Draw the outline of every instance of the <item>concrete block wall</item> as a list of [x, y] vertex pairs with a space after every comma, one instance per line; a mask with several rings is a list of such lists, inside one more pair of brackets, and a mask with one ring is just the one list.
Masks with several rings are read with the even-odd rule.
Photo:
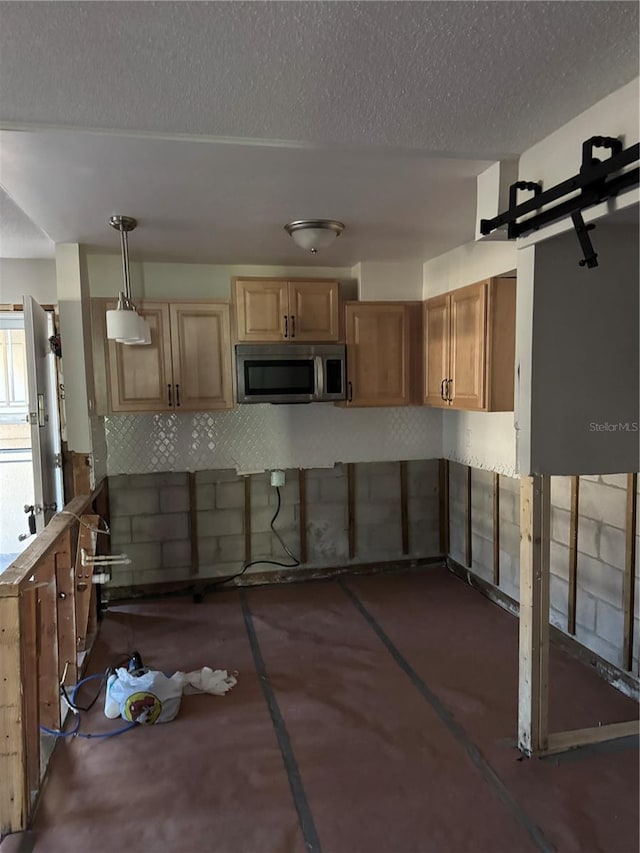
[[[626, 475], [596, 475], [580, 477], [576, 613], [576, 640], [619, 667], [622, 663], [623, 609], [622, 590], [625, 559]], [[571, 478], [555, 476], [551, 478], [550, 622], [567, 633]], [[519, 600], [519, 485], [519, 479], [500, 476], [500, 590]], [[473, 469], [472, 474], [472, 570], [490, 583], [493, 577], [493, 473]], [[465, 540], [466, 522], [466, 467], [450, 462], [450, 491], [451, 557], [466, 566]], [[634, 673], [638, 673], [638, 641], [640, 637], [640, 579], [636, 570], [634, 648]], [[640, 555], [640, 538], [636, 530], [636, 553]]]
[[[197, 574], [191, 568], [189, 477], [188, 473], [159, 473], [139, 475], [117, 475], [109, 478], [111, 506], [112, 553], [125, 552], [132, 560], [131, 566], [114, 566], [111, 588], [118, 588], [206, 577], [224, 577], [240, 571], [245, 561], [245, 478], [230, 469], [197, 472], [195, 476], [199, 566]], [[355, 466], [357, 553], [353, 563], [402, 559], [402, 540], [399, 463], [363, 463]], [[307, 561], [302, 568], [340, 566], [349, 563], [347, 466], [338, 464], [332, 468], [306, 470]], [[407, 486], [410, 557], [422, 557], [439, 555], [438, 460], [407, 462]], [[277, 492], [270, 484], [270, 473], [251, 474], [251, 561], [270, 560], [289, 565], [291, 561], [269, 526], [277, 507]], [[285, 471], [285, 484], [281, 489], [281, 508], [274, 526], [291, 552], [300, 557], [300, 506], [298, 469]], [[281, 567], [260, 563], [246, 570], [254, 574], [277, 570]]]

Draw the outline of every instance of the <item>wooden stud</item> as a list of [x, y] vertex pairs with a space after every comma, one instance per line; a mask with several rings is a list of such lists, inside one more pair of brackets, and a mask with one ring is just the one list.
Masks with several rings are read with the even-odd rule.
[[[95, 532], [98, 528], [99, 517], [93, 514], [80, 516], [83, 523], [79, 527], [79, 532], [75, 555], [75, 625], [76, 651], [82, 651], [86, 650], [90, 608], [93, 585], [93, 575], [94, 569], [93, 565], [82, 566], [82, 551], [84, 550], [89, 558], [96, 556], [98, 539], [102, 538]], [[60, 640], [60, 666], [62, 670], [70, 656], [64, 651], [64, 626], [61, 619], [62, 611], [59, 601], [58, 612], [58, 629]], [[68, 673], [69, 683], [74, 684], [76, 680], [75, 665]], [[58, 597], [64, 589], [60, 587], [60, 577], [57, 573], [58, 591]]]
[[356, 555], [356, 524], [355, 501], [355, 463], [347, 463], [348, 508], [348, 531], [349, 553], [349, 558], [354, 559]]
[[[66, 672], [65, 683], [73, 685], [77, 682], [77, 653], [79, 646], [84, 650], [85, 629], [82, 630], [82, 638], [80, 642], [80, 634], [77, 628], [77, 610], [80, 610], [80, 624], [86, 624], [90, 594], [92, 568], [82, 567], [79, 559], [81, 543], [87, 542], [92, 533], [82, 526], [78, 544], [78, 556], [75, 567], [71, 558], [70, 542], [70, 531], [68, 527], [59, 538], [59, 548], [54, 555], [56, 599], [56, 614], [58, 645], [58, 671], [59, 681]], [[97, 521], [97, 516], [84, 516], [82, 520], [89, 524], [89, 519]], [[82, 615], [86, 601], [86, 617]], [[95, 551], [95, 546], [89, 551], [92, 555]]]
[[400, 482], [401, 504], [402, 551], [405, 555], [410, 552], [409, 533], [408, 502], [408, 484], [407, 469], [408, 465], [406, 461], [399, 462], [400, 470]]
[[38, 659], [37, 614], [37, 591], [31, 588], [21, 596], [20, 627], [22, 659], [21, 663], [23, 691], [24, 737], [26, 756], [26, 777], [27, 803], [29, 810], [34, 796], [40, 789], [40, 749]]
[[521, 477], [520, 610], [518, 740], [519, 748], [528, 755], [534, 755], [546, 749], [548, 736], [548, 658], [549, 636], [549, 561], [550, 539], [550, 498], [549, 477], [537, 475], [532, 477]]
[[625, 559], [625, 568], [623, 586], [624, 623], [623, 634], [623, 652], [622, 663], [625, 669], [632, 670], [633, 662], [635, 591], [636, 559], [637, 492], [637, 473], [628, 473], [627, 478], [626, 542]]
[[38, 618], [40, 643], [38, 664], [40, 707], [40, 720], [43, 725], [57, 730], [61, 725], [59, 680], [57, 616], [57, 596], [54, 554], [50, 554], [39, 564], [38, 579], [47, 582], [38, 588]]
[[449, 506], [449, 460], [445, 459], [439, 459], [439, 545], [441, 555], [448, 556], [450, 548], [450, 529]]
[[493, 581], [494, 585], [499, 586], [500, 582], [500, 489], [500, 477], [499, 473], [494, 473], [493, 478]]
[[2, 782], [2, 794], [0, 798], [0, 836], [26, 828], [28, 805], [25, 768], [26, 764], [22, 694], [22, 659], [20, 639], [20, 597], [0, 598], [0, 664], [2, 675], [0, 679], [0, 716], [2, 736], [0, 743], [0, 778]]
[[472, 567], [472, 470], [470, 466], [466, 466], [466, 549], [466, 566]]
[[300, 563], [304, 565], [307, 561], [307, 510], [306, 487], [306, 470], [301, 468], [298, 472], [299, 496], [299, 528], [300, 550]]
[[570, 516], [569, 547], [569, 576], [568, 599], [567, 630], [570, 634], [575, 635], [576, 631], [577, 574], [578, 544], [579, 514], [579, 491], [580, 481], [579, 476], [571, 476]]
[[188, 472], [189, 502], [189, 517], [190, 539], [190, 551], [191, 555], [190, 572], [193, 576], [199, 574], [199, 555], [198, 532], [197, 507], [197, 497], [196, 476], [195, 472]]
[[554, 754], [580, 747], [609, 741], [621, 738], [640, 734], [640, 725], [637, 719], [632, 721], [613, 723], [595, 727], [549, 734], [547, 747], [544, 751], [545, 755]]
[[245, 549], [245, 564], [251, 562], [252, 558], [252, 538], [251, 515], [251, 475], [244, 476], [244, 527]]

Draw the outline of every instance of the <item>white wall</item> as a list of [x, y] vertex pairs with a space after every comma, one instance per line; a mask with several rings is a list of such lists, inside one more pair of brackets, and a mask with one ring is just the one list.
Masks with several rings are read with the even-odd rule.
[[513, 272], [517, 265], [517, 250], [514, 242], [470, 242], [423, 264], [423, 281], [422, 298], [426, 300], [434, 296], [477, 282], [486, 278]]
[[22, 303], [22, 295], [30, 295], [40, 304], [57, 304], [56, 274], [55, 261], [46, 259], [25, 260], [21, 259], [0, 259], [0, 304], [13, 304]]
[[640, 415], [639, 411], [640, 359], [638, 234], [637, 226], [615, 223], [615, 215], [609, 224], [601, 224], [592, 234], [599, 253], [599, 267], [592, 269], [578, 266], [579, 248], [575, 236], [569, 232], [535, 246], [533, 333], [531, 380], [531, 471], [537, 473], [560, 474], [606, 474], [638, 471], [639, 465]]
[[361, 262], [353, 268], [355, 278], [358, 282], [358, 293], [357, 298], [362, 301], [390, 300], [401, 301], [422, 300], [422, 262], [417, 261], [409, 262]]

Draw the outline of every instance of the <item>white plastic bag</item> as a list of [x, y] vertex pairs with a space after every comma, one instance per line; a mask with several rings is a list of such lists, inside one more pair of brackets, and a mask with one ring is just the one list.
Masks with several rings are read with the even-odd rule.
[[167, 722], [174, 719], [178, 713], [180, 707], [183, 685], [179, 679], [169, 678], [161, 671], [149, 671], [139, 675], [135, 675], [120, 667], [116, 672], [116, 678], [108, 687], [108, 699], [118, 704], [121, 717], [128, 721], [146, 724]]

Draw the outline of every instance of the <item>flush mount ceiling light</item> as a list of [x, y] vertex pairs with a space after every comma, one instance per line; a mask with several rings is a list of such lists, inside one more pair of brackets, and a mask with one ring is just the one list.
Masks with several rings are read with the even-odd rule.
[[127, 234], [136, 228], [137, 222], [134, 218], [121, 215], [113, 215], [109, 221], [110, 226], [119, 231], [121, 240], [121, 246], [124, 290], [119, 293], [117, 308], [106, 311], [107, 338], [129, 345], [143, 345], [151, 343], [150, 327], [147, 321], [138, 314], [131, 298], [128, 247], [128, 241]]
[[343, 223], [335, 220], [319, 219], [309, 219], [305, 220], [297, 220], [286, 224], [284, 228], [298, 246], [314, 255], [321, 249], [329, 247], [345, 228]]

